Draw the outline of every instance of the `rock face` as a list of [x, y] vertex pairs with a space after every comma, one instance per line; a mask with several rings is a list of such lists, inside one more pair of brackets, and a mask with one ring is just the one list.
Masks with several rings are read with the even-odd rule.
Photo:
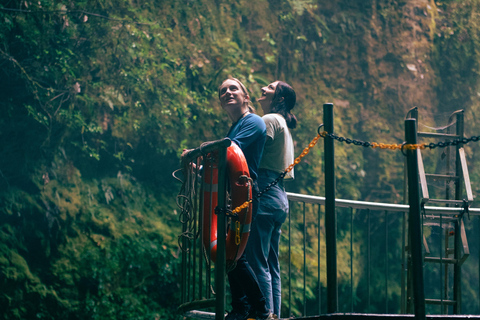
[[[224, 136], [230, 125], [218, 102], [217, 87], [226, 77], [237, 77], [246, 83], [254, 103], [262, 86], [277, 79], [290, 83], [298, 94], [294, 112], [300, 122], [293, 133], [297, 156], [316, 135], [323, 118], [322, 104], [334, 102], [335, 133], [346, 138], [397, 145], [404, 141], [404, 118], [408, 110], [417, 106], [424, 122], [429, 126], [445, 125], [452, 110], [466, 109], [467, 137], [478, 133], [479, 90], [478, 81], [480, 39], [479, 0], [355, 0], [241, 0], [63, 1], [43, 0], [39, 1], [8, 1], [0, 10], [0, 64], [0, 139], [4, 156], [0, 158], [0, 275], [0, 308], [10, 319], [51, 318], [134, 318], [160, 310], [163, 318], [173, 315], [179, 277], [177, 237], [180, 227], [175, 199], [179, 186], [173, 184], [172, 171], [177, 170], [181, 151]], [[337, 142], [335, 160], [338, 198], [403, 202], [403, 157], [401, 152], [368, 148]], [[326, 187], [323, 178], [323, 153], [320, 141], [295, 169], [296, 179], [288, 185], [288, 191], [322, 195]], [[479, 194], [480, 169], [471, 166], [470, 174], [475, 194]], [[478, 143], [466, 146], [467, 161], [474, 164]]]

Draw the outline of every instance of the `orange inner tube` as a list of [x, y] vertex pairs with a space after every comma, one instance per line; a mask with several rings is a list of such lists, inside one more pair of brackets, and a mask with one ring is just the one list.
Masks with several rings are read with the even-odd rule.
[[[203, 180], [203, 243], [208, 252], [209, 249], [211, 261], [216, 261], [217, 247], [217, 216], [214, 212], [218, 202], [218, 155], [211, 154], [204, 159]], [[236, 208], [252, 198], [251, 184], [248, 177], [250, 177], [247, 163], [242, 151], [234, 142], [227, 150], [227, 173], [231, 200], [230, 209], [232, 210]], [[252, 203], [247, 208], [238, 213], [238, 219], [233, 218], [229, 218], [230, 224], [227, 228], [226, 241], [226, 261], [237, 261], [243, 253], [248, 240], [252, 215]]]

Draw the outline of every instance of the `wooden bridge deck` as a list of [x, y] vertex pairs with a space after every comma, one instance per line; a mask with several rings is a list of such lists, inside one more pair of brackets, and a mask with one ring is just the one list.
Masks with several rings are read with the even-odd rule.
[[[326, 314], [314, 316], [287, 318], [281, 318], [280, 320], [292, 319], [293, 320], [411, 320], [415, 318], [415, 314], [373, 314], [351, 313], [336, 313], [334, 314]], [[476, 319], [480, 319], [480, 315], [426, 315], [426, 319], [433, 320], [449, 320]], [[191, 311], [184, 314], [187, 318], [215, 320], [215, 314], [210, 312]]]

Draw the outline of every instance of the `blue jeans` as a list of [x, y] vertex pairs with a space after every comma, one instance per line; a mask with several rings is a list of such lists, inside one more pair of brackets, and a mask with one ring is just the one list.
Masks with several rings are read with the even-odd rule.
[[[268, 308], [266, 308], [266, 300], [259, 286], [257, 279], [246, 258], [245, 251], [237, 262], [235, 268], [227, 273], [232, 297], [232, 312], [247, 313], [250, 311], [254, 311], [258, 314], [263, 315], [268, 314]], [[255, 197], [258, 192], [258, 187], [255, 181], [252, 189], [254, 198], [252, 212], [252, 219], [255, 219], [256, 213], [258, 209], [258, 201]]]
[[[282, 180], [281, 180], [259, 199], [259, 206], [255, 220], [253, 222], [246, 250], [246, 256], [250, 265], [257, 277], [259, 285], [266, 299], [267, 304], [267, 308], [280, 317], [281, 305], [281, 283], [279, 259], [279, 245], [281, 233], [281, 226], [285, 221], [288, 214], [289, 207], [287, 197]], [[267, 185], [276, 179], [281, 174], [268, 170], [262, 169], [259, 171], [258, 182], [260, 191], [263, 191]]]

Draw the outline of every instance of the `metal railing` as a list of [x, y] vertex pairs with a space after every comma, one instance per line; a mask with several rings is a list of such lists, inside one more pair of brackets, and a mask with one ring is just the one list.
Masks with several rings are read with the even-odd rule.
[[[337, 238], [337, 263], [338, 273], [336, 290], [338, 294], [338, 313], [401, 314], [405, 313], [407, 284], [406, 280], [408, 253], [406, 237], [406, 225], [409, 205], [335, 199], [337, 226], [335, 231]], [[314, 316], [328, 313], [327, 296], [325, 220], [325, 197], [287, 193], [290, 204], [290, 214], [283, 226], [280, 248], [280, 260], [282, 276], [282, 318]], [[196, 229], [197, 237], [181, 239], [189, 243], [189, 250], [182, 251], [185, 271], [182, 286], [182, 305], [179, 311], [192, 318], [215, 319], [217, 298], [215, 272], [219, 270], [215, 265], [209, 263], [202, 246], [200, 230]], [[431, 217], [442, 217], [443, 223], [425, 224], [423, 246], [425, 255], [441, 252], [442, 243], [438, 241], [438, 234], [451, 228], [451, 221], [457, 218], [463, 212], [461, 208], [425, 206], [421, 215], [424, 222], [429, 221]], [[426, 298], [439, 300], [438, 307], [433, 306], [427, 307], [427, 314], [443, 314], [443, 307], [449, 304], [444, 291], [445, 272], [437, 265], [428, 266], [424, 264]], [[469, 279], [479, 277], [479, 250], [478, 245], [472, 253], [472, 257], [464, 262], [464, 280], [468, 286], [465, 294], [469, 297], [464, 309], [464, 314], [480, 314], [480, 283], [472, 283]], [[480, 243], [480, 209], [470, 208], [468, 217], [464, 214], [463, 219], [468, 219], [467, 237], [475, 243]], [[229, 300], [228, 290], [220, 298]], [[197, 227], [202, 219], [197, 215]], [[448, 265], [448, 259], [444, 259], [443, 264]]]
[[[480, 314], [479, 259], [466, 259], [470, 254], [467, 238], [476, 239], [476, 249], [480, 247], [480, 224], [469, 223], [466, 230], [464, 220], [480, 216], [480, 209], [421, 206], [420, 201], [417, 154], [416, 129], [415, 119], [405, 119], [406, 144], [394, 147], [403, 151], [407, 161], [409, 205], [390, 204], [336, 199], [335, 190], [334, 139], [339, 138], [333, 134], [333, 104], [324, 104], [325, 137], [324, 143], [326, 198], [288, 193], [291, 205], [289, 218], [284, 225], [280, 251], [280, 262], [282, 273], [282, 306], [281, 317], [301, 317], [342, 312], [359, 313], [394, 314], [415, 313], [416, 318], [425, 320], [425, 314], [448, 314], [452, 304], [458, 308], [460, 301], [452, 299], [447, 284], [453, 277], [449, 268], [449, 264], [464, 265], [462, 269], [465, 292], [470, 298], [462, 314]], [[224, 319], [226, 303], [229, 299], [225, 281], [225, 234], [227, 217], [221, 212], [226, 212], [225, 169], [226, 150], [231, 141], [214, 142], [215, 148], [220, 148], [218, 186], [218, 237], [217, 264], [211, 264], [208, 251], [203, 248], [202, 233], [202, 216], [204, 183], [200, 176], [200, 158], [210, 152], [211, 144], [195, 149], [184, 158], [185, 162], [195, 164], [184, 170], [187, 174], [183, 185], [187, 190], [179, 200], [182, 211], [181, 219], [184, 226], [179, 242], [182, 252], [182, 303], [178, 310], [187, 317]], [[446, 233], [455, 237], [455, 259], [449, 259], [449, 245], [435, 235]], [[424, 259], [430, 252], [434, 252], [438, 259]], [[434, 223], [425, 224], [431, 217], [435, 217]], [[427, 299], [436, 305], [426, 306]], [[441, 266], [433, 264], [426, 265], [426, 261], [432, 261]], [[363, 146], [372, 146], [372, 143], [362, 143]], [[477, 251], [472, 256], [480, 256]]]
[[[204, 218], [211, 222], [211, 218], [215, 213], [210, 210], [206, 213], [203, 212], [206, 207], [219, 209], [220, 212], [226, 212], [227, 206], [226, 175], [226, 167], [227, 149], [231, 144], [230, 139], [226, 138], [221, 140], [206, 143], [197, 148], [190, 151], [183, 158], [183, 167], [184, 179], [177, 203], [181, 210], [180, 218], [182, 225], [182, 233], [179, 237], [179, 247], [181, 248], [182, 266], [181, 303], [178, 309], [180, 313], [193, 312], [199, 315], [203, 314], [202, 309], [213, 310], [214, 319], [224, 319], [226, 288], [225, 282], [226, 266], [226, 254], [225, 250], [226, 232], [226, 214], [217, 214], [217, 227], [218, 237], [216, 257], [217, 264], [212, 263], [209, 249], [204, 247], [204, 238], [203, 226]], [[214, 154], [217, 159], [218, 181], [214, 191], [213, 179], [210, 180], [210, 185], [206, 183], [202, 173], [203, 158]], [[214, 202], [213, 198], [213, 190], [217, 195]], [[208, 193], [210, 197], [204, 197], [204, 192]], [[208, 243], [212, 242], [208, 238]], [[203, 205], [208, 202], [207, 206]]]
[[[407, 294], [407, 266], [409, 253], [406, 236], [409, 206], [405, 205], [335, 199], [337, 225], [335, 232], [337, 240], [336, 248], [338, 305], [336, 312], [351, 313], [406, 314]], [[325, 197], [288, 193], [290, 204], [290, 214], [283, 228], [281, 247], [282, 292], [283, 300], [282, 317], [303, 317], [328, 313], [327, 288], [325, 218]], [[458, 219], [468, 219], [468, 236], [477, 243], [480, 232], [480, 209], [469, 209], [469, 216], [461, 216], [463, 208], [439, 207], [425, 206], [422, 211], [422, 221], [429, 221], [431, 217], [439, 218], [443, 222], [426, 223], [422, 231], [424, 254], [441, 254], [443, 244], [438, 241], [440, 230], [447, 230], [452, 227], [452, 221]], [[444, 314], [440, 306], [447, 306], [451, 299], [445, 298], [443, 269], [436, 265], [429, 266], [424, 262], [423, 271], [426, 280], [425, 291], [426, 298], [437, 299], [439, 307], [427, 306], [426, 313], [431, 314]], [[480, 284], [466, 281], [469, 294], [474, 291], [476, 299], [471, 299], [464, 309], [464, 314], [480, 314]], [[464, 262], [464, 278], [469, 279], [473, 278], [478, 279], [478, 248], [473, 258]], [[448, 259], [443, 259], [443, 265], [449, 264]], [[479, 223], [474, 223], [473, 219], [478, 219]]]

